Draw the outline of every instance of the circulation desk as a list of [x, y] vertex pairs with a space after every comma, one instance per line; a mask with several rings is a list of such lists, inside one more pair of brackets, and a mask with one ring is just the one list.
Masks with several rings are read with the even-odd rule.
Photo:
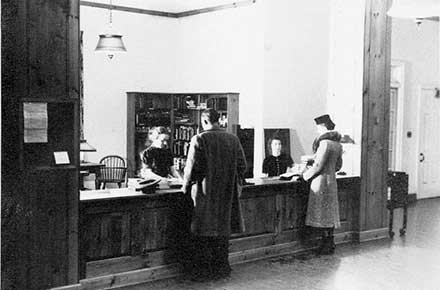
[[[179, 227], [179, 213], [175, 208], [184, 196], [179, 189], [163, 189], [148, 195], [125, 188], [102, 191], [97, 190], [81, 191], [80, 200], [80, 266], [82, 278], [89, 278], [101, 276], [108, 280], [113, 274], [127, 272], [131, 278], [124, 277], [119, 279], [135, 279], [128, 273], [136, 273], [136, 277], [149, 280], [177, 275], [179, 270], [172, 247], [177, 243], [174, 233]], [[245, 232], [233, 234], [230, 241], [230, 260], [232, 264], [278, 255], [309, 250], [317, 246], [317, 238], [320, 234], [304, 226], [305, 215], [308, 192], [307, 184], [296, 180], [284, 181], [268, 178], [248, 180], [253, 185], [244, 185], [240, 200], [245, 223]], [[360, 177], [344, 176], [338, 178], [338, 188], [341, 223], [342, 227], [335, 232], [336, 243], [355, 241], [358, 222]], [[112, 281], [120, 276], [114, 276]]]

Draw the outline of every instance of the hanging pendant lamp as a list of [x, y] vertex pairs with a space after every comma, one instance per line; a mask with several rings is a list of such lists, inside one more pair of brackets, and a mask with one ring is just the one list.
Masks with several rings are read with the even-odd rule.
[[[95, 51], [96, 52], [106, 53], [111, 60], [116, 53], [124, 53], [127, 51], [124, 44], [122, 40], [122, 35], [115, 32], [112, 26], [112, 8], [110, 8], [109, 13], [109, 27], [105, 33], [99, 35], [99, 39]], [[110, 6], [112, 5], [112, 1], [110, 0]]]
[[438, 0], [394, 0], [391, 7], [387, 13], [389, 16], [397, 18], [408, 18], [417, 20], [418, 19], [422, 19], [431, 17], [440, 16], [440, 4]]

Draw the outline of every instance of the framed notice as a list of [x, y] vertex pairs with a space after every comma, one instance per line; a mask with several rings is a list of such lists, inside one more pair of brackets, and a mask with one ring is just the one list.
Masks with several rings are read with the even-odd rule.
[[57, 165], [70, 164], [69, 156], [67, 151], [60, 151], [58, 152], [54, 152], [54, 157], [56, 166]]
[[24, 143], [48, 143], [48, 122], [47, 103], [32, 102], [23, 103], [24, 132]]

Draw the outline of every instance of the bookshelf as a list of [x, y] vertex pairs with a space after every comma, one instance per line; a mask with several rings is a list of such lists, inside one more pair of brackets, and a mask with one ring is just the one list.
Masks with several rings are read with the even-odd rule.
[[201, 132], [200, 118], [202, 111], [206, 108], [215, 108], [220, 114], [220, 124], [223, 129], [231, 133], [236, 133], [236, 124], [238, 124], [238, 115], [239, 93], [162, 93], [140, 92], [127, 92], [127, 146], [128, 176], [133, 177], [137, 176], [141, 165], [140, 153], [150, 145], [148, 139], [148, 133], [150, 129], [156, 126], [163, 126], [167, 128], [170, 133], [170, 137], [169, 148], [173, 154], [174, 158], [174, 163], [177, 170], [183, 170], [191, 138], [196, 134]]

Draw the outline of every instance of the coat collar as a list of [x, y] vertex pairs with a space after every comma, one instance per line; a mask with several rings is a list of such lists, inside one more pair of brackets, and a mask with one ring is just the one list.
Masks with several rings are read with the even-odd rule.
[[337, 142], [340, 142], [341, 138], [341, 134], [339, 132], [335, 131], [329, 131], [322, 134], [314, 140], [312, 147], [313, 154], [314, 152], [315, 154], [319, 145], [320, 141], [325, 140], [329, 140]]

